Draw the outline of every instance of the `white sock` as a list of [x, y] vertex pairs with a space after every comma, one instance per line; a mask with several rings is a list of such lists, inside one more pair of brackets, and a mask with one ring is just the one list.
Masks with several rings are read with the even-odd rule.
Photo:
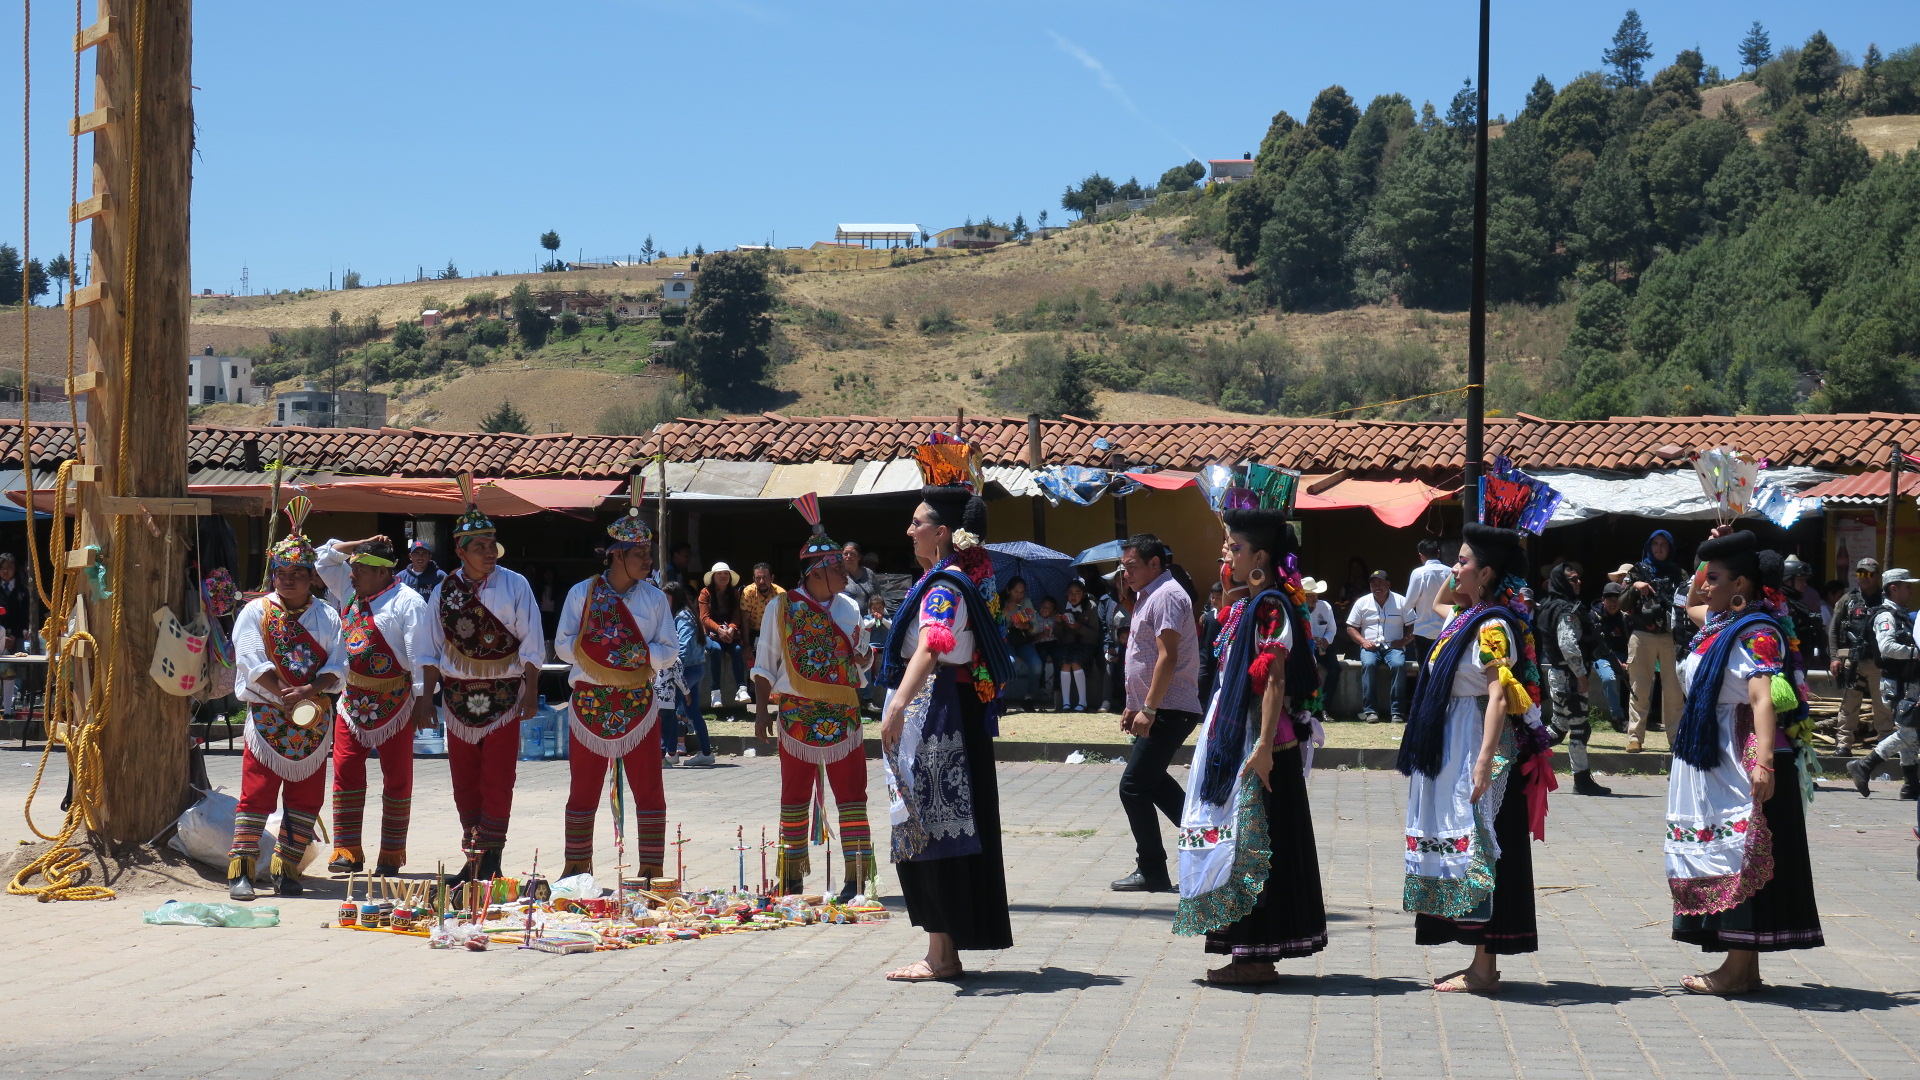
[[1064, 670], [1059, 673], [1061, 704], [1062, 709], [1070, 707], [1071, 693], [1071, 677], [1072, 673]]
[[1086, 674], [1083, 668], [1071, 672], [1074, 685], [1079, 701], [1082, 706], [1087, 705], [1086, 686]]

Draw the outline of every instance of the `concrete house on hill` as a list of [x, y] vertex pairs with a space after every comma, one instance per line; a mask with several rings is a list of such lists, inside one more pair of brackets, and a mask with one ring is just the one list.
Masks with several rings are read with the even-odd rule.
[[1253, 176], [1255, 164], [1251, 153], [1245, 153], [1241, 159], [1213, 159], [1208, 162], [1209, 169], [1208, 184], [1223, 183], [1231, 183], [1249, 179]]

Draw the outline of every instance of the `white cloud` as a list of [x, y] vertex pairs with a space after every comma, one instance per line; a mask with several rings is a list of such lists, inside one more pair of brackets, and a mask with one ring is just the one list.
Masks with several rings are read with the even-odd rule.
[[1115, 97], [1130, 113], [1157, 133], [1166, 138], [1191, 158], [1198, 158], [1194, 152], [1163, 126], [1144, 112], [1134, 101], [1101, 61], [1073, 42], [1050, 28], [1048, 33], [1059, 48], [1095, 75], [1102, 88]]

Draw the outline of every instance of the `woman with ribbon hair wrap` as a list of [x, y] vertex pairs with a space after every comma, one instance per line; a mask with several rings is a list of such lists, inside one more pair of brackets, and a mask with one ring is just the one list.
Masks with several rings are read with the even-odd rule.
[[1539, 715], [1539, 676], [1525, 597], [1526, 560], [1518, 532], [1471, 521], [1464, 526], [1463, 543], [1439, 602], [1450, 617], [1431, 651], [1417, 685], [1396, 768], [1411, 779], [1406, 821], [1404, 908], [1416, 914], [1416, 942], [1424, 946], [1458, 942], [1475, 946], [1472, 964], [1435, 980], [1436, 992], [1497, 993], [1500, 987], [1497, 956], [1538, 950], [1529, 834], [1543, 840], [1547, 792], [1555, 788], [1547, 734]]
[[918, 451], [926, 486], [907, 531], [925, 573], [903, 600], [886, 648], [888, 694], [881, 727], [892, 823], [892, 857], [912, 922], [929, 933], [927, 957], [887, 974], [895, 982], [955, 979], [964, 973], [958, 950], [1004, 949], [1012, 946], [993, 749], [1001, 690], [1012, 676], [1013, 662], [982, 588], [992, 577], [992, 563], [984, 547], [985, 505], [967, 482], [978, 475], [970, 466], [971, 449], [946, 438]]
[[1181, 895], [1173, 929], [1181, 935], [1205, 935], [1205, 952], [1230, 956], [1229, 963], [1206, 974], [1211, 984], [1248, 985], [1276, 982], [1275, 959], [1309, 956], [1327, 947], [1326, 919], [1305, 779], [1319, 730], [1311, 715], [1320, 688], [1307, 604], [1294, 558], [1296, 541], [1284, 509], [1228, 509], [1221, 565], [1226, 606], [1214, 647], [1220, 658], [1216, 686], [1194, 753], [1194, 777], [1189, 784], [1178, 839]]
[[1703, 542], [1697, 554], [1703, 565], [1689, 591], [1689, 613], [1700, 625], [1677, 669], [1687, 696], [1673, 739], [1664, 842], [1667, 873], [1674, 902], [1672, 938], [1728, 955], [1717, 971], [1681, 980], [1690, 992], [1733, 996], [1761, 987], [1758, 953], [1823, 946], [1813, 884], [1803, 805], [1812, 788], [1800, 771], [1810, 730], [1795, 631], [1779, 590], [1781, 559], [1771, 551], [1759, 551], [1752, 533], [1735, 532]]

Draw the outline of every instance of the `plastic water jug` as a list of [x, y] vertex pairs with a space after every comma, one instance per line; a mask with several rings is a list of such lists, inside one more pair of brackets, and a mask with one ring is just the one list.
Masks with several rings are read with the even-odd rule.
[[540, 698], [539, 713], [542, 719], [542, 733], [544, 744], [544, 760], [559, 760], [563, 758], [563, 741], [568, 741], [562, 717], [558, 710], [547, 704], [544, 696]]
[[545, 739], [543, 731], [544, 708], [521, 722], [520, 733], [521, 743], [519, 759], [525, 761], [543, 760], [545, 755]]
[[436, 726], [435, 728], [416, 730], [414, 738], [414, 751], [417, 756], [438, 756], [446, 754], [445, 732]]

